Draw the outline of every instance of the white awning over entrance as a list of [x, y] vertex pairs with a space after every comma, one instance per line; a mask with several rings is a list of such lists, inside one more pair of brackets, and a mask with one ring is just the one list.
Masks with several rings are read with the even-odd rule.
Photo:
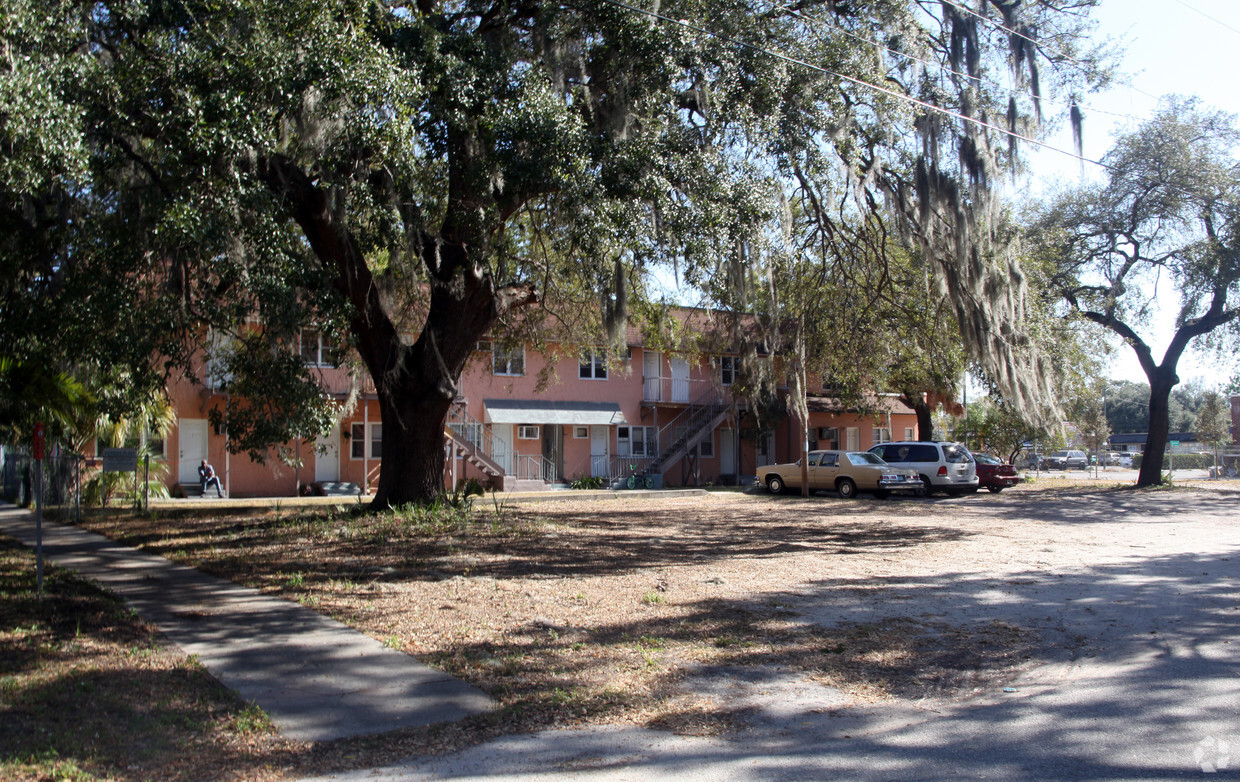
[[628, 423], [616, 402], [557, 401], [494, 399], [484, 399], [485, 411], [485, 422], [497, 424], [589, 425], [620, 425]]

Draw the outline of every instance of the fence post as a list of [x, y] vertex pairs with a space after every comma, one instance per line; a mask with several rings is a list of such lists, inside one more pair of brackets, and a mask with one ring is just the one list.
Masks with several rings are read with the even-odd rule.
[[146, 454], [144, 459], [143, 498], [144, 496], [143, 510], [149, 512], [149, 469], [150, 455]]
[[82, 473], [82, 455], [78, 454], [75, 457], [75, 523], [80, 525], [81, 521], [81, 493], [82, 487], [81, 483]]
[[43, 460], [39, 458], [35, 462], [36, 502], [36, 570], [37, 594], [41, 598], [43, 594], [43, 558], [42, 535], [43, 507]]

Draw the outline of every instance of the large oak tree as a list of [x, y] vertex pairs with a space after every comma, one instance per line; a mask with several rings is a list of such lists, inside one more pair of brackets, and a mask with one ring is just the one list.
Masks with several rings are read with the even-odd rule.
[[[60, 359], [129, 366], [150, 385], [170, 372], [193, 370], [193, 351], [207, 346], [228, 368], [235, 388], [267, 389], [267, 398], [229, 396], [230, 448], [255, 452], [283, 437], [312, 437], [326, 422], [309, 373], [287, 358], [301, 328], [310, 326], [341, 336], [376, 383], [385, 435], [376, 505], [429, 500], [442, 490], [444, 420], [478, 338], [518, 325], [553, 323], [581, 310], [560, 302], [604, 299], [601, 327], [621, 324], [647, 272], [668, 267], [704, 291], [730, 253], [779, 213], [790, 183], [837, 171], [830, 198], [855, 198], [859, 214], [889, 211], [935, 264], [939, 288], [953, 294], [965, 345], [994, 368], [1022, 404], [1036, 406], [1038, 368], [1020, 372], [1019, 274], [985, 254], [985, 192], [1013, 151], [991, 120], [1025, 131], [1047, 85], [1063, 77], [1088, 81], [1093, 57], [1078, 47], [1090, 0], [1061, 3], [988, 1], [969, 11], [954, 3], [890, 0], [773, 5], [747, 0], [704, 0], [638, 5], [604, 0], [568, 4], [541, 0], [142, 0], [22, 1], [6, 5], [6, 68], [0, 215], [11, 229], [2, 260], [13, 269], [0, 317], [3, 332]], [[975, 307], [974, 290], [1009, 283], [1016, 292]], [[1002, 62], [1019, 94], [996, 94], [994, 62]], [[90, 325], [77, 335], [67, 324], [77, 307]], [[17, 164], [40, 153], [45, 166]]]
[[[1149, 381], [1148, 431], [1138, 486], [1160, 484], [1162, 459], [1169, 439], [1171, 392], [1180, 381], [1176, 369], [1187, 347], [1201, 337], [1233, 331], [1240, 316], [1240, 168], [1236, 157], [1240, 135], [1234, 116], [1204, 109], [1195, 102], [1171, 98], [1150, 121], [1121, 136], [1103, 160], [1105, 181], [1067, 192], [1050, 203], [1035, 228], [1059, 263], [1055, 283], [1067, 302], [1084, 317], [1112, 331], [1133, 349]], [[1161, 358], [1155, 356], [1150, 328], [1159, 303], [1178, 298], [1172, 336]]]

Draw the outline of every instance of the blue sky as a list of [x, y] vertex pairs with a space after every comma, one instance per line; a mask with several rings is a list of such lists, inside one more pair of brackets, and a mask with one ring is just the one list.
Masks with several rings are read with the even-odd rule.
[[[1114, 132], [1128, 129], [1152, 115], [1159, 97], [1166, 94], [1198, 95], [1206, 105], [1240, 114], [1240, 74], [1234, 66], [1240, 49], [1240, 4], [1232, 0], [1104, 0], [1094, 17], [1099, 23], [1098, 35], [1119, 38], [1127, 45], [1122, 67], [1130, 83], [1085, 98], [1084, 157], [1097, 160], [1108, 150]], [[1080, 175], [1080, 164], [1068, 156], [1045, 150], [1032, 155], [1033, 187], [1039, 191], [1065, 180], [1077, 180]], [[1224, 384], [1237, 369], [1236, 365], [1196, 352], [1185, 356], [1178, 365], [1181, 380], [1199, 379], [1209, 386]], [[1130, 348], [1122, 345], [1111, 368], [1112, 378], [1145, 381]], [[1159, 360], [1170, 338], [1171, 322], [1167, 319], [1155, 330], [1167, 336], [1162, 341], [1149, 338]], [[1071, 135], [1065, 129], [1049, 139], [1059, 149], [1072, 150]]]

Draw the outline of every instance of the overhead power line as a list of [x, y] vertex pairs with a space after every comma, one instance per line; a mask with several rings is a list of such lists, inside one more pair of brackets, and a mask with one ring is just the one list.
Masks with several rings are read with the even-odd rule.
[[891, 89], [751, 43], [720, 34], [694, 24], [684, 19], [677, 19], [652, 11], [636, 7], [620, 0], [602, 0], [607, 3], [660, 21], [682, 27], [726, 43], [758, 52], [782, 61], [835, 77], [933, 112], [981, 127], [1026, 143], [1047, 149], [1080, 161], [1107, 168], [1102, 162], [1079, 155], [1026, 135], [930, 103]]
[[1240, 30], [1225, 22], [1191, 5], [1183, 0], [1176, 0], [1180, 5], [1198, 14], [1220, 26], [1233, 32], [1240, 34]]

